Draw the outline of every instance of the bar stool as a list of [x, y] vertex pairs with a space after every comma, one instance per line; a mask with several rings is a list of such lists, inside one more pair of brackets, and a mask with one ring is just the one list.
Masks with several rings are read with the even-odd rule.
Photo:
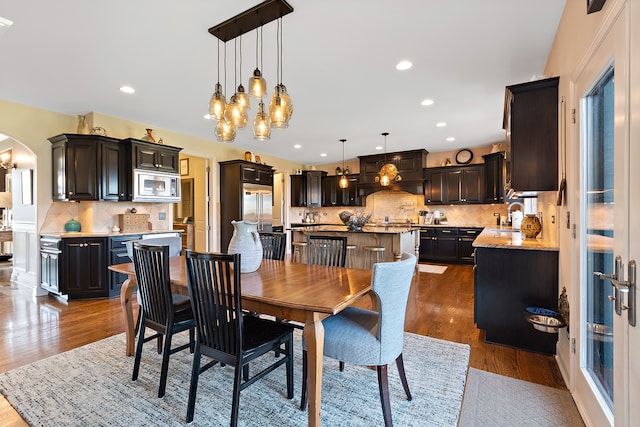
[[[385, 248], [377, 246], [365, 246], [363, 249], [365, 252], [364, 269], [371, 269], [374, 263], [383, 262], [384, 260], [384, 256]], [[375, 254], [375, 262], [373, 258]]]
[[305, 253], [307, 245], [307, 242], [292, 242], [293, 250], [292, 258], [293, 262], [302, 263], [302, 260], [305, 259], [306, 255]]
[[347, 252], [346, 267], [349, 268], [356, 268], [356, 256], [357, 246], [355, 245], [347, 245], [346, 248]]

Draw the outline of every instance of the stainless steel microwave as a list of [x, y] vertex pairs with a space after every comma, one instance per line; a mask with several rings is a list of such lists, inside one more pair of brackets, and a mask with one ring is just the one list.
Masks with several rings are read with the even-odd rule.
[[180, 178], [178, 174], [165, 173], [161, 172], [156, 172], [134, 169], [133, 196], [133, 202], [180, 202]]

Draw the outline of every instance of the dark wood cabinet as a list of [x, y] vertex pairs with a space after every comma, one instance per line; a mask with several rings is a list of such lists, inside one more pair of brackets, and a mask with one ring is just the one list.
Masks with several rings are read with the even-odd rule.
[[61, 238], [50, 236], [45, 237], [41, 237], [40, 246], [40, 285], [43, 289], [56, 294], [60, 294], [60, 265], [61, 243]]
[[503, 127], [506, 131], [506, 181], [515, 191], [557, 191], [558, 179], [558, 91], [559, 77], [555, 77], [506, 87], [504, 110]]
[[125, 162], [124, 158], [125, 152], [118, 141], [103, 141], [100, 145], [100, 166], [98, 183], [99, 187], [100, 200], [109, 201], [113, 201], [126, 200], [127, 182]]
[[483, 203], [485, 190], [484, 175], [484, 164], [466, 166], [433, 168], [425, 169], [424, 173], [425, 179], [424, 186], [425, 204], [452, 204]]
[[322, 178], [322, 206], [360, 206], [360, 199], [358, 196], [357, 185], [358, 175], [349, 175], [348, 178], [349, 184], [347, 188], [343, 189], [339, 187], [339, 181], [342, 176], [326, 176]]
[[430, 226], [420, 228], [420, 239], [419, 260], [425, 262], [455, 263], [472, 264], [474, 259], [472, 246], [473, 242], [477, 236], [482, 231], [482, 227], [458, 227]]
[[240, 164], [242, 177], [242, 182], [247, 183], [253, 183], [265, 185], [273, 186], [273, 170], [271, 166], [264, 165], [258, 164]]
[[180, 148], [128, 138], [127, 140], [131, 145], [131, 153], [133, 157], [132, 161], [134, 169], [140, 169], [171, 173], [179, 173], [179, 156]]
[[462, 263], [473, 264], [474, 262], [474, 252], [473, 243], [477, 236], [482, 232], [483, 228], [470, 227], [468, 228], [458, 228], [458, 254], [458, 261]]
[[504, 172], [505, 164], [503, 151], [482, 156], [484, 157], [485, 176], [485, 201], [488, 203], [500, 203], [504, 202], [505, 191], [504, 186]]
[[428, 152], [424, 149], [399, 152], [395, 152], [383, 154], [363, 156], [359, 156], [360, 162], [360, 171], [359, 184], [376, 184], [376, 178], [381, 167], [386, 163], [394, 164], [402, 178], [401, 182], [414, 182], [423, 180], [423, 170], [426, 166]]
[[302, 175], [291, 175], [291, 207], [322, 207], [323, 192], [322, 183], [324, 178], [328, 173], [324, 171], [302, 171]]
[[478, 328], [485, 330], [485, 341], [547, 354], [555, 354], [558, 333], [547, 333], [536, 330], [526, 321], [524, 313], [526, 307], [538, 307], [557, 310], [558, 302], [558, 251], [509, 249], [480, 247], [475, 249], [475, 273], [474, 318]]
[[67, 295], [69, 299], [104, 297], [109, 297], [107, 271], [107, 237], [83, 237], [79, 238], [63, 238], [62, 257], [62, 273], [60, 279], [60, 292]]

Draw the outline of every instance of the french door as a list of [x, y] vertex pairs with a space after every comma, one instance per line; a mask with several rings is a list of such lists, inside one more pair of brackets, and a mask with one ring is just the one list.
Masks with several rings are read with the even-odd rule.
[[575, 372], [575, 393], [587, 422], [595, 426], [633, 426], [640, 422], [637, 385], [640, 381], [638, 362], [640, 355], [640, 326], [635, 326], [635, 260], [640, 254], [640, 235], [631, 232], [631, 221], [637, 221], [630, 212], [637, 212], [640, 176], [639, 150], [631, 145], [630, 84], [628, 34], [628, 6], [622, 6], [603, 34], [602, 39], [578, 74], [573, 87], [579, 158], [579, 187], [577, 193], [579, 212], [577, 235], [577, 272], [574, 276], [579, 278], [579, 328], [577, 332], [578, 366]]

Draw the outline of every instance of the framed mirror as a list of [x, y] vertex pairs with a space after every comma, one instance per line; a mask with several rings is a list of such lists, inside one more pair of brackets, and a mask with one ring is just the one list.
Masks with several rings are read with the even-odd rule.
[[194, 214], [194, 178], [189, 178], [187, 179], [181, 179], [181, 201], [174, 204], [174, 222], [179, 223], [192, 223]]

